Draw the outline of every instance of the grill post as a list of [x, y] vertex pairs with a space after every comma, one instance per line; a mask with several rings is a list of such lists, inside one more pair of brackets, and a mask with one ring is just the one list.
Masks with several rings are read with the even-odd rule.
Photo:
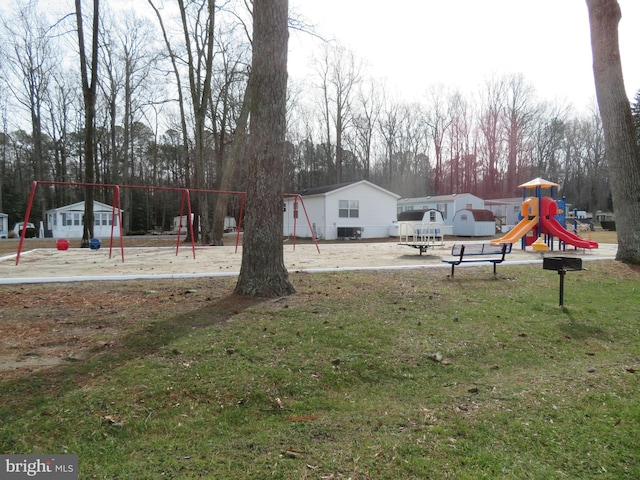
[[567, 271], [578, 271], [582, 270], [582, 259], [573, 257], [545, 257], [543, 260], [543, 269], [557, 271], [560, 279], [559, 286], [559, 306], [563, 306], [564, 300], [564, 280]]

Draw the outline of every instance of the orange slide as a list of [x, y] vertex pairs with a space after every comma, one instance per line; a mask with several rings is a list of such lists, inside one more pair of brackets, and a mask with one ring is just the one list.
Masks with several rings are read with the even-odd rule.
[[538, 224], [538, 199], [534, 197], [530, 197], [525, 199], [521, 207], [521, 214], [523, 219], [501, 238], [492, 240], [491, 243], [515, 243], [528, 233], [533, 228]]
[[510, 243], [514, 244], [529, 232], [533, 228], [538, 224], [538, 218], [537, 216], [530, 220], [526, 218], [524, 218], [516, 225], [504, 236], [498, 239], [491, 240], [491, 243]]

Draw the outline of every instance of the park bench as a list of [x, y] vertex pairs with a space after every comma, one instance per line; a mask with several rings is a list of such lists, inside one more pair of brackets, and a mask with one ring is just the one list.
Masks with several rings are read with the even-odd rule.
[[493, 264], [493, 273], [496, 274], [496, 265], [505, 261], [505, 255], [511, 252], [512, 244], [508, 243], [493, 244], [489, 243], [483, 243], [481, 244], [454, 244], [451, 252], [452, 258], [443, 259], [442, 261], [451, 265], [451, 277], [453, 277], [455, 266], [464, 263], [488, 262]]

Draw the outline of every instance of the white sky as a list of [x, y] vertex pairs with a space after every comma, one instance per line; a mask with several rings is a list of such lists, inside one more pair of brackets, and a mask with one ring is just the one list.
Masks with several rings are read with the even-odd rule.
[[[474, 94], [494, 75], [522, 73], [525, 80], [533, 84], [539, 97], [550, 101], [571, 102], [579, 111], [596, 104], [587, 6], [584, 0], [290, 0], [291, 14], [300, 13], [323, 37], [337, 40], [367, 62], [372, 76], [386, 80], [387, 86], [407, 100], [420, 101], [429, 85], [440, 83], [460, 88], [463, 94]], [[640, 15], [640, 0], [618, 0], [622, 11], [619, 33], [625, 86], [630, 100], [640, 88], [640, 29], [636, 26]], [[291, 77], [299, 79], [310, 74], [311, 51], [320, 43], [308, 35], [292, 32], [290, 39], [289, 70]]]

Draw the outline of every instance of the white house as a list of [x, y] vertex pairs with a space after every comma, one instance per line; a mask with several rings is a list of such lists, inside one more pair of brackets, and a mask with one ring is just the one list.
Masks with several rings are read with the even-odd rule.
[[453, 219], [457, 211], [463, 209], [476, 209], [481, 210], [485, 208], [484, 204], [484, 200], [470, 193], [457, 194], [400, 199], [397, 203], [397, 209], [398, 213], [409, 210], [427, 210], [434, 209], [441, 212], [444, 220], [444, 231], [445, 235], [453, 235]]
[[[54, 238], [64, 238], [68, 239], [77, 238], [82, 238], [83, 233], [84, 211], [84, 200], [73, 204], [53, 209], [46, 211], [48, 235]], [[94, 238], [110, 238], [113, 224], [113, 237], [120, 237], [120, 229], [118, 221], [120, 212], [115, 208], [115, 219], [113, 214], [114, 210], [112, 206], [94, 200]]]
[[[297, 193], [302, 196], [304, 208], [296, 198], [287, 196], [284, 201], [283, 228], [285, 236], [312, 237], [309, 222], [317, 239], [331, 240], [341, 238], [377, 238], [388, 237], [390, 227], [397, 217], [397, 201], [401, 197], [365, 180], [354, 182], [307, 189]], [[305, 209], [308, 216], [308, 222], [305, 214]]]
[[0, 238], [7, 238], [8, 236], [8, 214], [2, 213], [0, 213]]
[[454, 235], [459, 236], [494, 236], [496, 233], [495, 215], [490, 210], [478, 209], [465, 209], [467, 208], [456, 211], [453, 221], [453, 227]]

